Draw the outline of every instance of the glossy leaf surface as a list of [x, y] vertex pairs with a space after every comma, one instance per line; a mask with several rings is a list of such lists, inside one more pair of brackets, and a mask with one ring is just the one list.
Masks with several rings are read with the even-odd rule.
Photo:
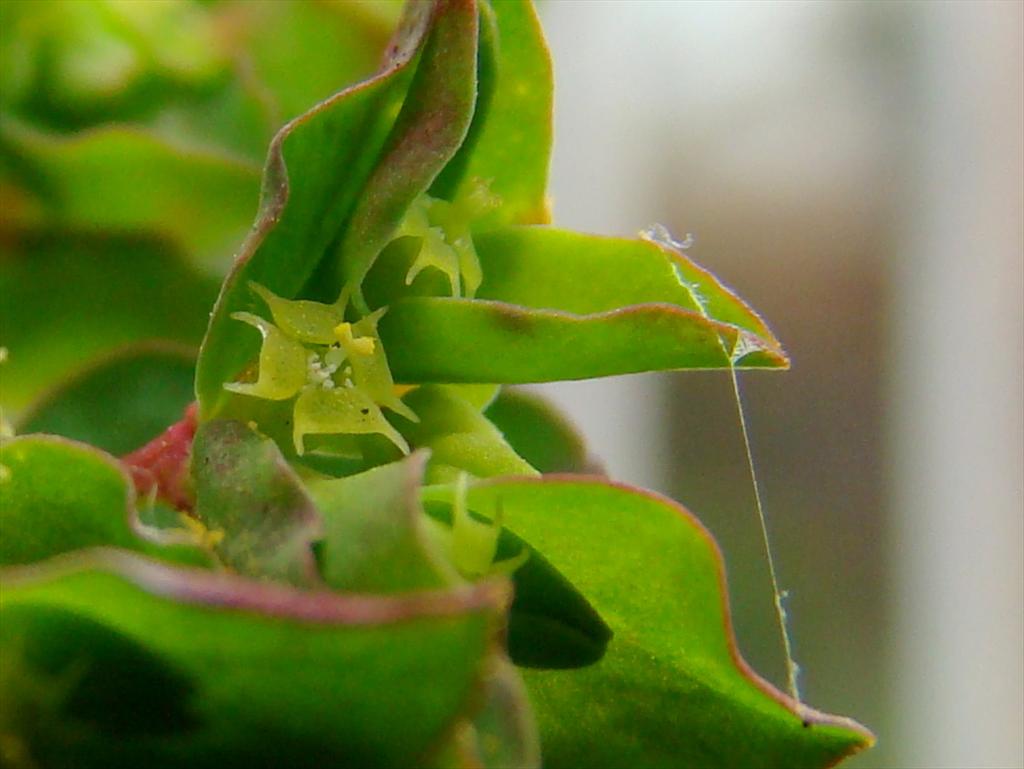
[[553, 476], [537, 479], [480, 482], [470, 490], [469, 503], [478, 512], [501, 505], [508, 528], [529, 541], [587, 596], [615, 633], [600, 664], [574, 672], [525, 672], [541, 728], [546, 766], [784, 767], [827, 766], [871, 744], [873, 737], [855, 723], [797, 706], [747, 668], [735, 647], [726, 602], [724, 574], [720, 554], [706, 530], [680, 506], [655, 495], [592, 479]]

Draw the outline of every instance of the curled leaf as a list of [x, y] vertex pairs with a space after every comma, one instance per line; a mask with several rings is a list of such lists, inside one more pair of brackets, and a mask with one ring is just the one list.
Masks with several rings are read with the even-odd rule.
[[427, 458], [427, 452], [416, 452], [405, 459], [345, 478], [311, 481], [308, 487], [324, 522], [324, 537], [318, 548], [320, 568], [325, 582], [337, 590], [393, 593], [452, 585], [460, 581], [434, 545], [420, 504], [419, 491]]

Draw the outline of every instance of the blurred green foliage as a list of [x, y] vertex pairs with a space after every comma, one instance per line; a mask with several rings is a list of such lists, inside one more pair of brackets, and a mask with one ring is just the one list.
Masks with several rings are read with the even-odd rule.
[[256, 214], [262, 161], [271, 138], [284, 121], [375, 70], [402, 7], [387, 0], [358, 2], [247, 0], [196, 2], [192, 0], [6, 0], [0, 4], [0, 284], [0, 342], [10, 350], [0, 386], [0, 403], [10, 412], [24, 408], [34, 394], [58, 382], [84, 363], [125, 343], [156, 338], [199, 344], [219, 281]]

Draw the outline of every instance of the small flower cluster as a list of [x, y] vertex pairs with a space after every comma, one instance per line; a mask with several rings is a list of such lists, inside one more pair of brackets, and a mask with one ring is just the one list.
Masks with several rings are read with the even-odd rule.
[[415, 259], [406, 276], [405, 283], [410, 285], [418, 274], [428, 267], [438, 269], [448, 277], [452, 297], [473, 298], [482, 281], [482, 272], [471, 234], [470, 223], [499, 205], [499, 200], [480, 179], [474, 179], [450, 202], [423, 194], [409, 207], [395, 237], [416, 237], [420, 239], [420, 246]]
[[253, 283], [251, 289], [263, 299], [270, 310], [274, 323], [248, 312], [237, 312], [231, 316], [258, 329], [263, 337], [256, 382], [234, 382], [225, 384], [225, 389], [240, 394], [272, 400], [296, 399], [293, 414], [293, 440], [296, 453], [305, 453], [305, 436], [312, 434], [381, 434], [391, 441], [406, 454], [410, 446], [381, 413], [381, 406], [416, 422], [418, 418], [398, 397], [385, 354], [377, 333], [377, 324], [385, 309], [372, 313], [354, 324], [344, 321], [345, 297], [331, 305], [305, 300], [288, 300], [274, 294], [263, 286]]
[[[382, 414], [382, 407], [414, 422], [419, 419], [399, 397], [376, 327], [387, 307], [376, 310], [353, 323], [344, 320], [352, 287], [346, 287], [334, 304], [281, 298], [259, 283], [249, 285], [268, 307], [274, 323], [249, 312], [234, 312], [231, 317], [256, 328], [263, 337], [256, 382], [227, 382], [225, 389], [238, 394], [279, 401], [295, 398], [293, 417], [293, 441], [296, 454], [304, 455], [306, 435], [336, 435], [381, 434], [405, 453], [410, 452], [407, 442]], [[449, 202], [423, 193], [410, 207], [393, 238], [419, 238], [418, 252], [405, 278], [409, 285], [421, 271], [431, 266], [447, 275], [453, 296], [473, 297], [483, 278], [471, 234], [470, 222], [494, 208], [499, 202], [483, 182], [474, 179]]]

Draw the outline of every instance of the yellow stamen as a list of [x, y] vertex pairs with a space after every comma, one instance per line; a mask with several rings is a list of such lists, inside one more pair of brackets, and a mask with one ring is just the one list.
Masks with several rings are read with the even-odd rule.
[[225, 532], [219, 529], [212, 530], [207, 528], [201, 521], [189, 515], [182, 513], [179, 518], [183, 525], [185, 530], [193, 539], [197, 545], [205, 549], [212, 549], [219, 545], [224, 538]]
[[345, 322], [339, 324], [334, 328], [334, 332], [337, 339], [346, 349], [350, 349], [361, 355], [372, 355], [375, 350], [375, 342], [373, 338], [369, 337], [365, 337], [355, 338], [353, 332], [351, 323]]

